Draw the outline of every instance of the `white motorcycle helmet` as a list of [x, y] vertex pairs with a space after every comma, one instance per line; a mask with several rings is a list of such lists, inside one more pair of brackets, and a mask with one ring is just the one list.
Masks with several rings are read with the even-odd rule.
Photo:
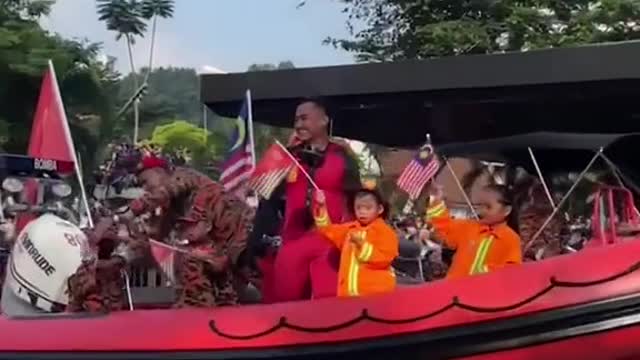
[[45, 214], [30, 222], [22, 231], [14, 245], [7, 265], [6, 282], [5, 287], [9, 288], [15, 296], [41, 311], [50, 312], [58, 308], [65, 308], [68, 303], [68, 278], [76, 272], [88, 250], [88, 241], [86, 235], [75, 225], [52, 214]]

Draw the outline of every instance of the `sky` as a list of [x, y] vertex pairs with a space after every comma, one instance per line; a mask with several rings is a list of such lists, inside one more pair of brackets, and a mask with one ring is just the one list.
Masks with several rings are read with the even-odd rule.
[[[349, 36], [345, 23], [346, 15], [341, 12], [342, 7], [337, 0], [308, 0], [306, 6], [296, 9], [301, 0], [176, 0], [175, 13], [172, 19], [158, 21], [154, 66], [168, 66], [191, 67], [201, 71], [206, 67], [219, 69], [226, 72], [244, 72], [252, 63], [275, 63], [290, 60], [298, 67], [335, 65], [352, 63], [354, 58], [348, 53], [321, 43], [328, 36], [344, 38]], [[105, 54], [116, 57], [118, 70], [125, 73], [129, 71], [125, 41], [115, 41], [115, 33], [107, 31], [104, 24], [98, 21], [95, 0], [57, 0], [49, 17], [42, 20], [42, 25], [47, 29], [68, 38], [86, 39], [102, 43]], [[150, 39], [149, 34], [146, 38], [137, 40], [134, 50], [134, 61], [138, 67], [148, 62]]]

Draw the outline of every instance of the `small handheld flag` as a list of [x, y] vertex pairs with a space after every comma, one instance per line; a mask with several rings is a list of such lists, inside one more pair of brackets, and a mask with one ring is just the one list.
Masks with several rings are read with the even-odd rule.
[[433, 148], [430, 144], [426, 144], [421, 148], [405, 168], [398, 179], [397, 184], [398, 187], [409, 195], [409, 199], [414, 200], [419, 197], [424, 187], [438, 172], [440, 165]]
[[158, 241], [149, 239], [151, 253], [156, 262], [168, 280], [170, 284], [175, 284], [175, 278], [174, 265], [175, 261], [176, 249]]
[[269, 199], [274, 191], [287, 175], [293, 170], [296, 165], [291, 157], [281, 145], [277, 143], [268, 148], [265, 152], [262, 158], [257, 165], [251, 177], [248, 182], [249, 186], [258, 194], [265, 199]]

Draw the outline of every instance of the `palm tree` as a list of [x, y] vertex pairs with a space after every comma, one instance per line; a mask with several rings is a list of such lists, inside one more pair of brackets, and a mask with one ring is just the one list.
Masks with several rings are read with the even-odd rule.
[[[97, 11], [99, 16], [99, 20], [105, 22], [108, 30], [117, 32], [116, 40], [125, 39], [127, 44], [130, 65], [133, 78], [134, 90], [134, 94], [138, 89], [139, 85], [137, 79], [132, 46], [134, 45], [136, 36], [143, 37], [147, 27], [146, 23], [142, 19], [142, 8], [141, 3], [136, 0], [97, 0]], [[136, 99], [133, 104], [134, 110], [134, 143], [138, 141], [139, 114], [139, 99]]]
[[147, 82], [153, 65], [153, 60], [157, 22], [158, 17], [166, 19], [173, 17], [174, 7], [174, 0], [142, 0], [141, 9], [142, 17], [148, 20], [152, 20], [151, 42], [150, 47], [149, 61], [147, 71], [144, 82], [145, 83]]

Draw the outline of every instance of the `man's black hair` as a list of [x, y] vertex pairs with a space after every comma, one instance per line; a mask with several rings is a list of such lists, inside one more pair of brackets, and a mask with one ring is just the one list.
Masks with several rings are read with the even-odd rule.
[[298, 103], [298, 106], [307, 103], [311, 103], [315, 105], [317, 107], [323, 110], [327, 116], [330, 116], [330, 113], [328, 103], [326, 99], [319, 97], [304, 97], [306, 98], [302, 98]]

